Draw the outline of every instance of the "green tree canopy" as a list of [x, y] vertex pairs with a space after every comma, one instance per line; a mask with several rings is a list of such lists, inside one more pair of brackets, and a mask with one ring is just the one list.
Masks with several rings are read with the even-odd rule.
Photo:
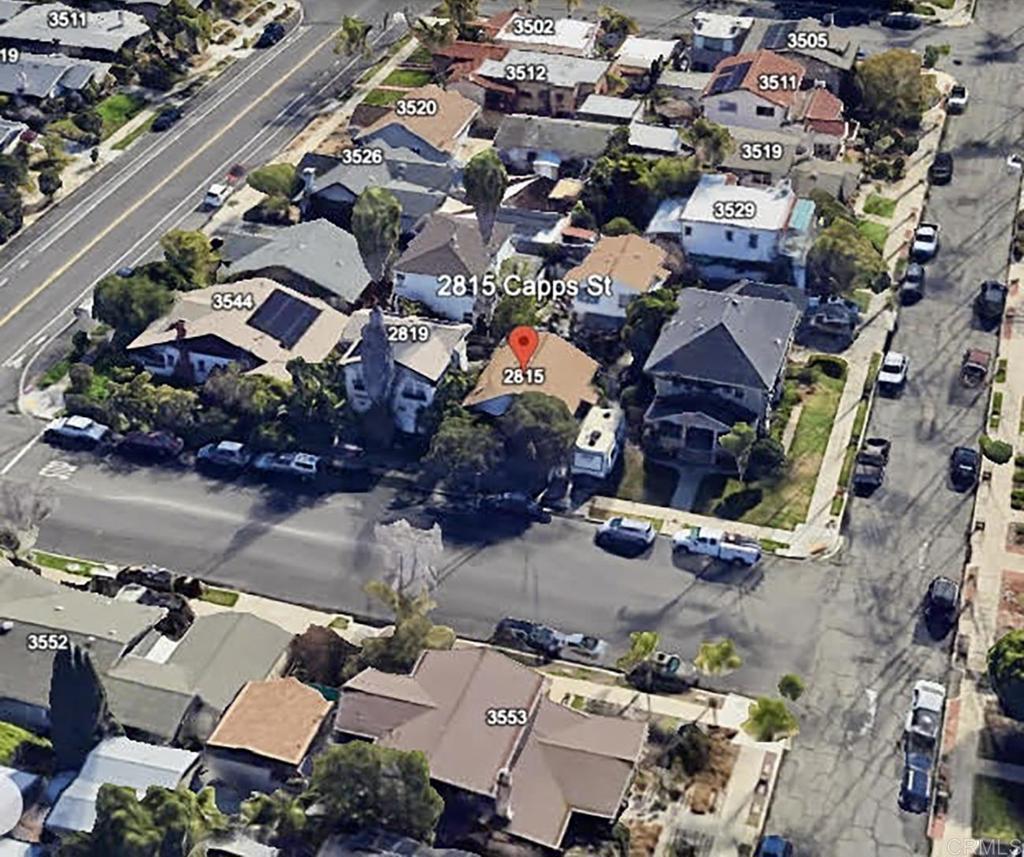
[[6, 241], [20, 229], [23, 223], [23, 211], [21, 195], [15, 189], [8, 187], [0, 187], [0, 244]]
[[40, 192], [48, 198], [52, 198], [59, 191], [63, 184], [60, 172], [57, 168], [49, 167], [40, 172], [38, 180], [39, 188]]
[[778, 683], [778, 690], [781, 696], [794, 701], [798, 700], [805, 690], [806, 685], [801, 677], [793, 673], [789, 673], [782, 676]]
[[520, 325], [535, 326], [539, 319], [538, 313], [539, 307], [536, 297], [520, 294], [518, 295], [506, 295], [501, 298], [494, 310], [490, 326], [491, 333], [495, 338], [500, 340], [505, 338], [511, 330]]
[[988, 651], [988, 671], [993, 686], [1004, 711], [1014, 719], [1024, 721], [1024, 629], [1017, 629], [1004, 634]]
[[657, 649], [660, 637], [658, 633], [653, 631], [639, 631], [630, 633], [630, 650], [618, 659], [616, 665], [623, 673], [628, 673], [649, 659]]
[[623, 342], [633, 355], [634, 367], [638, 370], [642, 368], [655, 344], [663, 326], [677, 311], [677, 293], [674, 289], [662, 287], [645, 293], [630, 302], [627, 308], [625, 322], [621, 334]]
[[425, 462], [429, 469], [451, 486], [466, 489], [476, 486], [480, 477], [493, 471], [504, 458], [504, 446], [496, 431], [488, 423], [461, 407], [454, 407], [442, 420], [432, 440]]
[[660, 199], [689, 194], [700, 180], [701, 170], [695, 158], [676, 156], [660, 158], [653, 163], [647, 181], [647, 185], [652, 193]]
[[254, 170], [247, 176], [247, 183], [256, 190], [269, 196], [286, 198], [290, 199], [301, 190], [302, 181], [294, 165], [286, 163], [270, 163]]
[[755, 428], [744, 422], [735, 423], [731, 430], [718, 438], [718, 442], [722, 449], [731, 455], [736, 463], [741, 480], [745, 473], [750, 452], [757, 438]]
[[208, 236], [200, 231], [173, 230], [162, 237], [160, 242], [164, 253], [165, 261], [172, 270], [184, 283], [186, 288], [198, 288], [207, 286], [213, 283], [220, 260], [219, 254], [214, 250]]
[[601, 229], [602, 234], [606, 236], [618, 236], [634, 234], [639, 234], [639, 230], [625, 217], [619, 216], [613, 218], [603, 225]]
[[114, 274], [103, 278], [96, 286], [93, 303], [93, 314], [95, 318], [115, 329], [117, 340], [124, 345], [139, 334], [152, 322], [169, 312], [174, 301], [172, 293], [162, 285], [154, 282], [144, 274], [137, 272], [128, 278]]
[[856, 218], [851, 210], [828, 191], [822, 188], [813, 188], [807, 196], [815, 203], [816, 216], [822, 219], [824, 227], [828, 227], [837, 220], [841, 220], [856, 224]]
[[365, 266], [375, 282], [390, 282], [391, 270], [397, 252], [401, 231], [401, 205], [395, 196], [387, 189], [376, 187], [369, 187], [358, 196], [353, 208], [351, 226]]
[[28, 171], [26, 164], [22, 159], [14, 155], [6, 154], [0, 154], [0, 185], [11, 189], [16, 188], [24, 183], [27, 179]]
[[308, 796], [324, 807], [327, 828], [351, 831], [378, 828], [424, 841], [430, 841], [444, 807], [443, 800], [430, 784], [430, 773], [426, 757], [421, 752], [406, 752], [363, 741], [353, 741], [343, 745], [332, 746], [315, 758]]
[[862, 107], [868, 121], [908, 128], [919, 127], [923, 113], [938, 101], [938, 93], [932, 75], [922, 74], [922, 57], [914, 50], [897, 48], [874, 54], [857, 65], [856, 78], [862, 101]]
[[689, 129], [685, 132], [684, 137], [690, 145], [694, 147], [696, 157], [699, 164], [716, 167], [734, 150], [735, 143], [727, 128], [704, 118], [699, 118], [693, 122]]
[[763, 697], [759, 697], [756, 701], [751, 703], [748, 709], [748, 718], [743, 724], [743, 730], [759, 741], [772, 741], [796, 734], [798, 727], [797, 721], [782, 699]]
[[738, 669], [742, 664], [742, 660], [738, 653], [732, 640], [724, 638], [716, 641], [706, 641], [702, 643], [694, 660], [695, 667], [701, 672], [707, 675], [720, 675]]
[[365, 56], [369, 54], [368, 35], [371, 29], [371, 25], [354, 16], [347, 15], [342, 18], [341, 25], [335, 39], [335, 52], [347, 55], [361, 54]]
[[464, 171], [463, 180], [467, 201], [472, 205], [477, 216], [480, 232], [485, 244], [490, 241], [497, 213], [508, 186], [508, 177], [505, 167], [494, 147], [488, 147], [470, 159]]
[[479, 373], [450, 369], [443, 376], [432, 401], [428, 407], [420, 411], [417, 417], [419, 430], [431, 438], [435, 434], [445, 417], [452, 413], [460, 411], [462, 403], [475, 386]]
[[808, 255], [808, 275], [812, 284], [819, 290], [836, 294], [862, 288], [871, 288], [878, 278], [887, 272], [883, 259], [869, 239], [862, 234], [854, 224], [845, 220], [837, 219], [819, 234]]
[[602, 29], [607, 33], [623, 37], [639, 32], [639, 27], [635, 19], [608, 5], [600, 5], [597, 11], [598, 18], [602, 25]]
[[479, 0], [443, 0], [440, 9], [440, 17], [445, 18], [452, 22], [459, 38], [471, 38], [474, 34], [474, 29], [471, 25], [480, 17]]
[[498, 428], [505, 439], [508, 458], [515, 463], [515, 471], [529, 483], [531, 475], [537, 481], [546, 480], [548, 472], [565, 461], [568, 452], [578, 433], [577, 423], [563, 401], [543, 393], [529, 392], [516, 396], [511, 406], [498, 420]]

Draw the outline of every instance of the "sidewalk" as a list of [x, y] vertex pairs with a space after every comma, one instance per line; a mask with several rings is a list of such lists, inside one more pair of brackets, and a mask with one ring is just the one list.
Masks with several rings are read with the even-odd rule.
[[929, 16], [926, 20], [930, 25], [946, 27], [962, 27], [970, 25], [973, 21], [975, 5], [982, 0], [956, 0], [949, 10], [929, 3], [936, 13], [933, 17]]

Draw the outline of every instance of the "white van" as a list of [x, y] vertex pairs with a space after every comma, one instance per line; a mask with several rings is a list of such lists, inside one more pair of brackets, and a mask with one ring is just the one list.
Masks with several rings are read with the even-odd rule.
[[218, 209], [223, 205], [232, 191], [232, 187], [225, 184], [212, 184], [207, 191], [203, 201], [203, 208], [208, 209]]
[[607, 477], [612, 471], [620, 453], [625, 434], [625, 421], [623, 412], [619, 408], [609, 407], [593, 407], [584, 419], [574, 447], [571, 470], [573, 475], [587, 476], [599, 479]]

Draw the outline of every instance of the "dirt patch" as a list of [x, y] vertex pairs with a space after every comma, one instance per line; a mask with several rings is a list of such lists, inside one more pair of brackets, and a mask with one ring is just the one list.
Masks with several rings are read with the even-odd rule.
[[996, 700], [991, 700], [986, 705], [984, 713], [984, 726], [979, 733], [978, 755], [985, 758], [1016, 765], [1024, 765], [1024, 724], [1005, 716]]
[[1024, 573], [1004, 569], [1002, 575], [999, 610], [997, 616], [997, 636], [1001, 636], [1008, 631], [1024, 628]]
[[1006, 544], [1006, 550], [1013, 553], [1020, 554], [1024, 554], [1024, 523], [1020, 522], [1012, 522], [1008, 528]]

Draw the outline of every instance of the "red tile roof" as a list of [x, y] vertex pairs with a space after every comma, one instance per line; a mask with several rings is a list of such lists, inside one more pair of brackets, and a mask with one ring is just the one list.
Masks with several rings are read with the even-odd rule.
[[503, 60], [509, 49], [503, 46], [493, 44], [479, 43], [457, 40], [446, 46], [438, 48], [433, 51], [434, 55], [456, 60], [477, 60], [490, 59]]
[[795, 118], [803, 121], [805, 126], [818, 132], [840, 137], [846, 136], [846, 123], [843, 116], [845, 106], [842, 100], [823, 88], [815, 88], [798, 93], [794, 106]]
[[780, 89], [776, 90], [762, 89], [759, 85], [759, 78], [764, 74], [795, 75], [799, 83], [805, 77], [805, 70], [799, 63], [768, 50], [760, 50], [750, 53], [742, 53], [722, 60], [717, 66], [704, 92], [705, 97], [714, 90], [716, 82], [736, 67], [745, 64], [750, 64], [743, 78], [727, 89], [722, 89], [715, 94], [743, 89], [781, 106], [788, 106], [793, 103], [796, 91], [792, 89]]

